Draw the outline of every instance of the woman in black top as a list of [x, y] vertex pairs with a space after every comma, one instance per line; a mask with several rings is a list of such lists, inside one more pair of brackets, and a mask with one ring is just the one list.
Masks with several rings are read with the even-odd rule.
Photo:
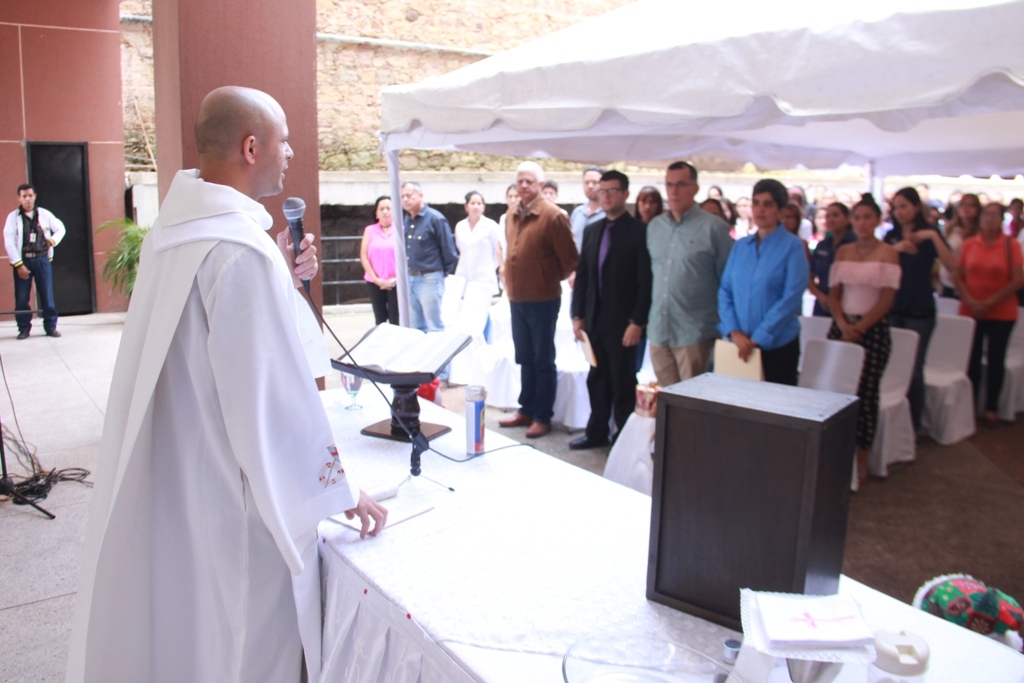
[[919, 431], [924, 401], [924, 382], [923, 371], [929, 340], [934, 329], [936, 312], [933, 283], [934, 265], [937, 257], [950, 272], [957, 267], [956, 259], [939, 231], [927, 222], [922, 213], [922, 202], [915, 188], [905, 186], [895, 194], [892, 201], [893, 229], [886, 233], [884, 240], [899, 252], [902, 272], [901, 284], [889, 317], [890, 326], [913, 330], [920, 335], [913, 375], [908, 394], [915, 431]]

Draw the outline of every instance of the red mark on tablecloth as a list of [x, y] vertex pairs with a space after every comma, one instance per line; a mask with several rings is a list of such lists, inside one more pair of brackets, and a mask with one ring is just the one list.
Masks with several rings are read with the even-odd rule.
[[368, 594], [368, 589], [364, 589], [364, 595]]
[[411, 613], [407, 613], [407, 619], [410, 619], [411, 621]]

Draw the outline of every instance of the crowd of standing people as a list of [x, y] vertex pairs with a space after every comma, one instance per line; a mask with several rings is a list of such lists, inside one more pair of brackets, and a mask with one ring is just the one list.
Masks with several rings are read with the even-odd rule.
[[[857, 197], [818, 186], [810, 194], [767, 177], [755, 183], [749, 195], [730, 201], [719, 186], [710, 186], [701, 202], [697, 168], [682, 160], [667, 166], [663, 190], [644, 185], [631, 201], [629, 177], [619, 171], [587, 167], [581, 177], [585, 202], [568, 213], [557, 205], [558, 187], [535, 162], [523, 162], [506, 193], [507, 212], [496, 222], [484, 217], [484, 197], [474, 190], [466, 195], [466, 217], [452, 231], [442, 216], [422, 203], [422, 190], [414, 182], [402, 185], [413, 327], [437, 329], [444, 275], [453, 271], [509, 296], [516, 361], [523, 369], [520, 408], [502, 427], [526, 426], [529, 438], [549, 433], [556, 379], [554, 337], [563, 279], [573, 288], [571, 311], [575, 336], [590, 347], [598, 361], [588, 377], [592, 414], [584, 435], [570, 442], [573, 449], [605, 446], [632, 410], [637, 373], [647, 342], [654, 373], [664, 387], [708, 371], [717, 339], [731, 340], [741, 361], [759, 357], [765, 381], [796, 385], [800, 353], [800, 319], [805, 291], [814, 297], [813, 314], [834, 319], [828, 337], [862, 345], [866, 353], [859, 390], [858, 463], [863, 477], [875, 430], [881, 378], [891, 349], [890, 326], [914, 330], [920, 338], [908, 397], [915, 429], [920, 430], [924, 398], [924, 363], [936, 319], [936, 294], [959, 298], [961, 314], [977, 320], [969, 374], [977, 392], [982, 384], [983, 352], [987, 371], [982, 411], [986, 422], [994, 424], [1007, 347], [1023, 281], [1024, 202], [1016, 198], [1007, 205], [974, 193], [954, 193], [947, 206], [930, 197], [927, 186], [903, 187], [878, 202], [869, 194]], [[391, 230], [390, 201], [380, 198], [375, 209], [378, 222], [365, 228], [362, 258], [377, 323], [393, 319], [394, 267], [377, 266], [374, 249]], [[412, 280], [432, 276], [427, 303], [423, 287]]]

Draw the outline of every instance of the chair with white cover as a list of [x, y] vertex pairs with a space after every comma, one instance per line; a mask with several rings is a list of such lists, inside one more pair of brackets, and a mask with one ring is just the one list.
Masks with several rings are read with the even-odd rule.
[[804, 360], [798, 383], [800, 387], [851, 395], [857, 394], [865, 350], [859, 345], [843, 341], [823, 339], [810, 339], [803, 354]]
[[475, 356], [482, 348], [487, 346], [484, 333], [493, 296], [493, 286], [484, 283], [471, 281], [466, 283], [463, 298], [455, 320], [450, 324], [446, 324], [446, 329], [456, 330], [469, 334], [472, 338], [470, 345], [455, 357], [450, 364], [448, 381], [452, 384], [478, 384], [479, 378], [473, 369], [477, 366]]
[[921, 430], [940, 444], [949, 445], [962, 441], [975, 433], [976, 426], [974, 408], [973, 388], [966, 374], [974, 335], [975, 322], [971, 317], [939, 315], [928, 346], [924, 370], [925, 398], [921, 422]]
[[960, 306], [960, 300], [952, 297], [936, 297], [936, 310], [939, 315], [948, 315], [953, 316], [958, 315]]
[[892, 349], [887, 364], [881, 379], [877, 426], [868, 464], [870, 473], [877, 476], [887, 477], [889, 465], [898, 462], [914, 461], [916, 454], [916, 438], [907, 394], [912, 378], [919, 337], [915, 331], [905, 329], [891, 328]]
[[1018, 308], [1018, 318], [1012, 332], [1006, 355], [1004, 382], [1000, 394], [998, 410], [998, 417], [1005, 421], [1014, 421], [1018, 412], [1024, 412], [1024, 308]]
[[656, 430], [656, 419], [633, 412], [629, 417], [609, 453], [603, 475], [606, 478], [650, 496], [652, 492], [653, 478], [653, 447]]
[[803, 359], [807, 343], [811, 339], [826, 339], [830, 328], [833, 322], [831, 317], [813, 316], [799, 316], [801, 330], [800, 335], [800, 348], [801, 354], [798, 367], [802, 367]]
[[[859, 345], [844, 341], [811, 338], [807, 341], [807, 345], [802, 355], [803, 361], [798, 382], [800, 387], [850, 395], [856, 395], [864, 358], [864, 349]], [[854, 461], [851, 477], [851, 490], [858, 491], [857, 465]]]
[[442, 322], [446, 329], [455, 323], [460, 309], [467, 282], [465, 277], [452, 274], [445, 277], [444, 284], [444, 290], [441, 303], [441, 314]]

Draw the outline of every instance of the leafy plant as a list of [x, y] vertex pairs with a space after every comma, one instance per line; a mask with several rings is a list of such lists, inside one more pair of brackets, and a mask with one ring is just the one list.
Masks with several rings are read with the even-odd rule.
[[113, 290], [118, 291], [130, 298], [134, 287], [143, 240], [151, 227], [140, 226], [130, 219], [126, 218], [121, 220], [104, 222], [97, 230], [98, 233], [108, 228], [118, 229], [121, 233], [119, 240], [108, 253], [102, 272], [103, 279], [111, 284]]

